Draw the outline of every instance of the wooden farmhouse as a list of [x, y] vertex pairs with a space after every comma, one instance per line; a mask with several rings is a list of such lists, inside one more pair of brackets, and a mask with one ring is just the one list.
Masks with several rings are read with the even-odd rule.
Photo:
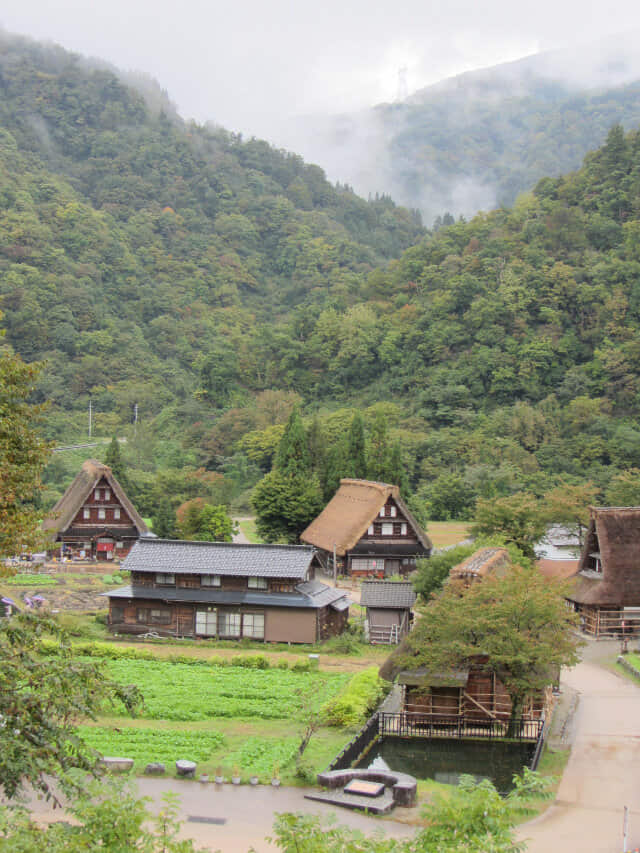
[[397, 644], [409, 632], [413, 618], [412, 609], [416, 598], [411, 581], [366, 580], [362, 582], [360, 604], [366, 608], [365, 631], [368, 641], [372, 644]]
[[354, 479], [341, 479], [338, 491], [316, 519], [300, 535], [301, 541], [317, 548], [316, 558], [324, 572], [346, 574], [356, 577], [382, 578], [399, 574], [407, 574], [415, 569], [416, 558], [429, 556], [432, 548], [431, 542], [402, 500], [397, 485]]
[[86, 460], [80, 471], [43, 523], [43, 529], [49, 532], [55, 542], [51, 550], [55, 556], [88, 559], [105, 559], [124, 558], [139, 538], [152, 535], [108, 466], [94, 460]]
[[[458, 669], [445, 672], [431, 672], [422, 667], [406, 666], [406, 657], [412, 653], [406, 642], [393, 652], [380, 669], [380, 676], [387, 680], [395, 681], [401, 686], [403, 713], [429, 721], [454, 721], [472, 725], [483, 723], [503, 723], [509, 720], [512, 705], [509, 695], [501, 681], [492, 670], [487, 656], [479, 654]], [[490, 574], [500, 575], [510, 566], [508, 553], [505, 548], [492, 547], [479, 549], [450, 571], [449, 580], [466, 585], [479, 582]], [[551, 687], [528, 698], [523, 710], [523, 719], [537, 720], [551, 700]]]
[[591, 507], [590, 512], [590, 523], [576, 573], [573, 577], [573, 588], [568, 598], [580, 616], [583, 630], [594, 636], [640, 636], [640, 507], [615, 507], [599, 508]]
[[131, 585], [107, 593], [109, 601], [109, 624], [112, 632], [141, 634], [151, 632], [166, 636], [238, 639], [245, 637], [271, 642], [314, 643], [341, 633], [346, 628], [350, 603], [345, 590], [335, 589], [315, 580], [313, 572], [313, 549], [305, 546], [264, 545], [139, 539], [122, 566], [131, 572]]

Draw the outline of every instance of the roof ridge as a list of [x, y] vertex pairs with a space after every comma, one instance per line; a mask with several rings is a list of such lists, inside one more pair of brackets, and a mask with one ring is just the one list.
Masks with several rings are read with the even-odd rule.
[[149, 538], [140, 539], [139, 542], [148, 545], [162, 544], [163, 545], [186, 545], [205, 546], [232, 547], [244, 549], [271, 549], [309, 551], [313, 551], [313, 546], [277, 543], [246, 543], [219, 541], [197, 540], [163, 539], [157, 537], [153, 539]]

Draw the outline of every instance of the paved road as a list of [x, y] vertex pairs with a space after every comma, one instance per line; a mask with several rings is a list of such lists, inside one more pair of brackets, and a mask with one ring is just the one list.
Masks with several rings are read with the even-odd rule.
[[583, 853], [620, 853], [622, 845], [623, 806], [629, 806], [629, 851], [640, 847], [640, 687], [602, 667], [597, 659], [615, 654], [617, 644], [593, 643], [585, 649], [582, 662], [572, 670], [563, 675], [563, 683], [577, 691], [579, 700], [574, 721], [574, 745], [560, 785], [555, 803], [542, 815], [522, 827], [521, 837], [528, 840], [527, 853], [554, 853], [558, 851], [579, 851]]
[[[257, 853], [273, 853], [277, 848], [265, 839], [272, 834], [275, 813], [289, 811], [336, 817], [337, 822], [370, 834], [377, 832], [394, 837], [410, 837], [415, 830], [411, 827], [393, 820], [376, 818], [345, 810], [337, 810], [329, 805], [304, 799], [304, 789], [264, 786], [202, 784], [184, 780], [141, 778], [136, 781], [139, 793], [153, 799], [152, 810], [161, 805], [163, 792], [172, 791], [180, 796], [179, 820], [185, 821], [180, 836], [194, 839], [198, 847], [223, 853], [246, 853], [251, 849]], [[32, 799], [29, 806], [35, 817], [43, 821], [64, 819], [66, 815], [51, 810], [45, 802]]]

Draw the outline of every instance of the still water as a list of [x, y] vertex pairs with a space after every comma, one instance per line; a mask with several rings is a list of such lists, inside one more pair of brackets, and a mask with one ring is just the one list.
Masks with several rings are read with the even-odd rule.
[[507, 743], [500, 741], [470, 741], [439, 739], [405, 738], [385, 737], [376, 743], [356, 767], [367, 767], [377, 758], [382, 758], [390, 769], [407, 773], [419, 779], [429, 779], [448, 784], [457, 784], [461, 774], [470, 774], [479, 780], [485, 778], [489, 779], [501, 793], [512, 789], [512, 777], [531, 761], [534, 743]]

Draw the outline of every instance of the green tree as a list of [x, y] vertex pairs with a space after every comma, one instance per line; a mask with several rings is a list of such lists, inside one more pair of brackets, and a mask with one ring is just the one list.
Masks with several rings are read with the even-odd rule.
[[300, 534], [305, 528], [318, 514], [322, 508], [323, 502], [318, 481], [313, 475], [305, 477], [301, 476], [285, 477], [278, 471], [274, 470], [264, 477], [255, 487], [252, 496], [252, 504], [256, 514], [256, 530], [264, 542], [296, 542]]
[[399, 441], [395, 441], [392, 446], [389, 457], [388, 477], [390, 482], [398, 486], [403, 497], [407, 497], [409, 493], [409, 481], [404, 457], [401, 445]]
[[158, 502], [156, 512], [153, 517], [152, 522], [153, 531], [159, 538], [168, 539], [172, 539], [177, 538], [178, 530], [175, 510], [170, 500], [167, 496], [163, 496]]
[[[107, 678], [102, 664], [76, 658], [66, 634], [54, 620], [25, 612], [0, 621], [0, 788], [2, 795], [11, 799], [27, 784], [55, 801], [57, 797], [52, 786], [52, 777], [56, 778], [64, 791], [78, 792], [82, 778], [69, 772], [80, 769], [84, 774], [97, 772], [97, 756], [76, 733], [76, 721], [86, 718], [94, 719], [104, 703], [123, 702], [130, 711], [134, 711], [140, 702], [140, 694], [134, 686], [125, 687]], [[54, 655], [44, 656], [40, 653], [42, 637], [53, 637], [57, 644]]]
[[505, 573], [493, 574], [467, 587], [459, 583], [446, 583], [441, 593], [421, 609], [421, 616], [407, 639], [408, 654], [401, 657], [403, 665], [414, 667], [424, 666], [430, 673], [462, 668], [473, 662], [494, 673], [502, 682], [512, 702], [511, 721], [520, 717], [527, 696], [548, 686], [561, 666], [573, 666], [578, 660], [578, 649], [581, 643], [575, 632], [578, 617], [567, 609], [564, 596], [569, 591], [566, 584], [551, 582], [534, 567], [511, 566]]
[[298, 407], [294, 407], [292, 411], [279, 444], [275, 459], [275, 469], [285, 477], [304, 476], [308, 474], [311, 467], [311, 463], [306, 433]]
[[367, 462], [365, 438], [364, 425], [361, 413], [356, 411], [352, 420], [349, 431], [347, 441], [347, 462], [349, 470], [348, 476], [358, 479], [365, 479], [367, 475]]
[[547, 528], [547, 515], [544, 505], [533, 494], [522, 492], [507, 497], [492, 499], [479, 499], [477, 503], [473, 531], [475, 535], [497, 536], [507, 543], [512, 542], [520, 548], [527, 557], [534, 557], [534, 544], [540, 540]]
[[369, 479], [384, 482], [388, 482], [390, 473], [390, 453], [387, 440], [387, 424], [385, 416], [382, 412], [378, 411], [375, 415], [370, 431], [368, 459], [369, 460], [368, 473]]
[[563, 483], [545, 494], [543, 500], [543, 511], [546, 515], [549, 524], [562, 524], [576, 534], [581, 544], [589, 525], [589, 507], [595, 503], [600, 490], [591, 482], [574, 485]]
[[113, 475], [125, 491], [128, 492], [130, 487], [126, 466], [121, 453], [120, 445], [116, 437], [117, 436], [113, 436], [105, 455], [105, 464], [111, 468]]
[[636, 468], [632, 468], [618, 473], [611, 480], [606, 490], [605, 497], [605, 503], [609, 506], [640, 506], [640, 469]]
[[237, 531], [237, 525], [229, 515], [225, 506], [206, 504], [201, 510], [199, 526], [195, 539], [206, 541], [212, 541], [229, 542], [233, 541], [233, 536]]
[[41, 369], [41, 365], [24, 363], [21, 358], [5, 349], [0, 352], [0, 558], [19, 554], [23, 548], [31, 550], [40, 544], [39, 519], [36, 503], [41, 487], [41, 474], [49, 453], [49, 446], [39, 435], [37, 425], [42, 409], [29, 403], [29, 398]]
[[472, 487], [468, 485], [464, 478], [457, 473], [447, 472], [440, 475], [423, 491], [427, 498], [428, 511], [428, 517], [433, 520], [443, 521], [455, 519], [468, 519], [472, 515], [476, 496]]

